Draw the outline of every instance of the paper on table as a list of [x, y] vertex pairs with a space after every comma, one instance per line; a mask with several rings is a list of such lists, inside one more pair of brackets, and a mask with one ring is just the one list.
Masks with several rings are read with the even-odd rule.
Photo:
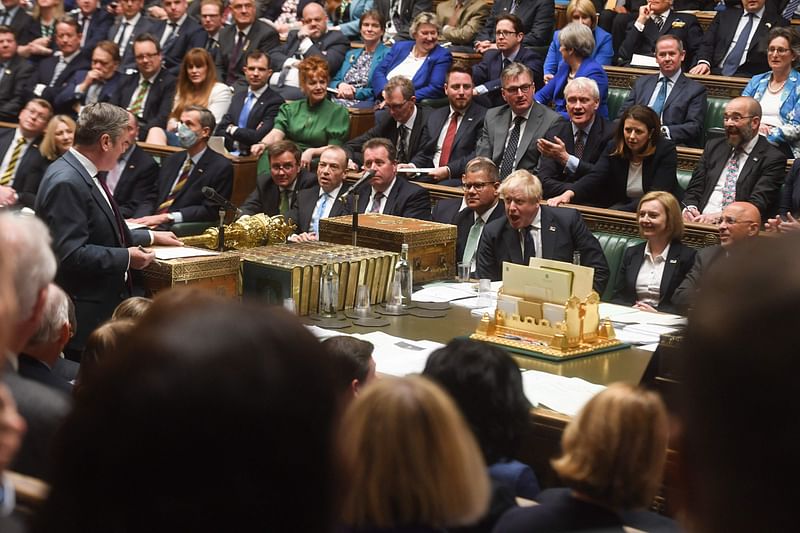
[[138, 229], [145, 229], [149, 227], [144, 224], [131, 222], [130, 221], [126, 221], [126, 226], [127, 224], [128, 229], [132, 231]]
[[412, 300], [426, 302], [448, 302], [462, 298], [470, 298], [475, 297], [475, 291], [470, 288], [464, 288], [463, 285], [472, 285], [464, 283], [456, 284], [440, 284], [427, 286], [417, 291], [412, 294]]
[[219, 255], [219, 252], [191, 247], [169, 246], [159, 247], [161, 246], [152, 247], [157, 260], [167, 260], [179, 258], [197, 257], [204, 256], [212, 256]]
[[323, 340], [330, 337], [346, 335], [346, 337], [350, 335], [333, 330], [326, 329], [315, 325], [305, 325], [306, 329], [315, 336], [318, 340]]
[[443, 346], [442, 344], [426, 340], [416, 341], [393, 336], [380, 331], [376, 331], [365, 334], [355, 334], [354, 337], [371, 342], [375, 347], [373, 355], [376, 365], [376, 372], [396, 376], [402, 376], [414, 373], [421, 373], [424, 369], [427, 359], [431, 352]]
[[576, 415], [589, 399], [606, 387], [591, 383], [582, 379], [574, 377], [570, 378], [533, 370], [527, 370], [522, 373], [523, 390], [526, 396], [533, 405], [544, 406], [558, 412], [572, 416]]

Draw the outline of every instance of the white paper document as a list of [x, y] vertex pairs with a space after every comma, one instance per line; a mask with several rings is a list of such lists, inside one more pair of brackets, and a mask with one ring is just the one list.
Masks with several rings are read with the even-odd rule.
[[631, 68], [632, 67], [655, 68], [659, 68], [654, 56], [650, 56], [644, 55], [634, 53], [631, 59], [630, 64]]
[[376, 371], [383, 374], [398, 376], [402, 376], [414, 373], [420, 373], [424, 370], [425, 364], [431, 352], [445, 345], [426, 340], [416, 341], [393, 336], [380, 331], [376, 331], [365, 334], [353, 334], [354, 337], [371, 342], [375, 347], [373, 355], [376, 365]]
[[580, 378], [570, 378], [533, 370], [527, 370], [522, 373], [523, 390], [526, 396], [533, 405], [548, 408], [574, 417], [580, 410], [594, 395], [603, 390], [604, 386], [591, 383]]
[[422, 173], [426, 174], [432, 172], [437, 169], [431, 167], [431, 168], [406, 167], [405, 167], [403, 168], [397, 168], [396, 173], [409, 173], [411, 174]]
[[183, 258], [219, 255], [219, 252], [193, 247], [167, 246], [162, 247], [152, 247], [152, 250], [155, 252], [156, 260], [168, 260], [172, 259]]

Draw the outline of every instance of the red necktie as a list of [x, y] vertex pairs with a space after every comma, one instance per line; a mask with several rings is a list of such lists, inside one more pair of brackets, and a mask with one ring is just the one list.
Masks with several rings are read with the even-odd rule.
[[448, 163], [451, 153], [458, 125], [458, 117], [461, 115], [457, 112], [453, 112], [451, 115], [450, 121], [442, 146], [439, 162], [439, 166], [444, 166]]

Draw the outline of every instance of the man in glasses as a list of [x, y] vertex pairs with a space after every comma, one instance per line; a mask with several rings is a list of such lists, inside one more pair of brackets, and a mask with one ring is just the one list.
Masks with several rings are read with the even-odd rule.
[[457, 262], [471, 263], [470, 274], [476, 271], [476, 254], [481, 235], [486, 224], [498, 218], [502, 218], [505, 213], [503, 207], [498, 205], [498, 189], [499, 183], [497, 166], [486, 157], [476, 157], [467, 164], [461, 182], [464, 192], [463, 199], [454, 199], [440, 200], [433, 209], [433, 221], [454, 225], [458, 227], [456, 249]]
[[270, 175], [264, 174], [258, 176], [256, 189], [251, 193], [240, 208], [243, 214], [250, 215], [262, 213], [272, 216], [279, 214], [286, 216], [291, 208], [295, 207], [298, 190], [314, 187], [318, 183], [315, 174], [307, 170], [301, 170], [300, 163], [301, 151], [293, 142], [284, 140], [272, 144], [268, 150], [270, 162]]
[[759, 102], [750, 97], [739, 97], [730, 101], [725, 107], [724, 116], [725, 138], [711, 140], [707, 143], [699, 162], [694, 171], [683, 199], [684, 206], [683, 215], [685, 221], [712, 224], [719, 223], [724, 208], [733, 202], [747, 201], [756, 206], [765, 220], [777, 210], [780, 191], [785, 177], [786, 156], [759, 134], [762, 111]]
[[498, 167], [501, 181], [517, 168], [532, 171], [538, 167], [540, 153], [535, 141], [544, 136], [553, 124], [562, 119], [555, 111], [534, 101], [533, 97], [535, 90], [532, 71], [526, 66], [518, 63], [513, 63], [502, 72], [502, 93], [507, 105], [488, 110], [477, 146], [476, 155], [490, 158]]

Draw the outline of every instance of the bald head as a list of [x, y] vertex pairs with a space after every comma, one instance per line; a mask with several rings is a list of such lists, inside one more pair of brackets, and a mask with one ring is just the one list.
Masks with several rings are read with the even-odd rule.
[[748, 238], [758, 235], [761, 222], [760, 212], [756, 206], [748, 202], [735, 202], [728, 205], [722, 212], [721, 221], [719, 226], [720, 240], [722, 246], [727, 247]]
[[762, 116], [762, 109], [760, 103], [754, 98], [747, 96], [741, 96], [733, 99], [726, 105], [726, 108], [731, 105], [738, 106], [742, 106], [748, 115], [760, 117]]

